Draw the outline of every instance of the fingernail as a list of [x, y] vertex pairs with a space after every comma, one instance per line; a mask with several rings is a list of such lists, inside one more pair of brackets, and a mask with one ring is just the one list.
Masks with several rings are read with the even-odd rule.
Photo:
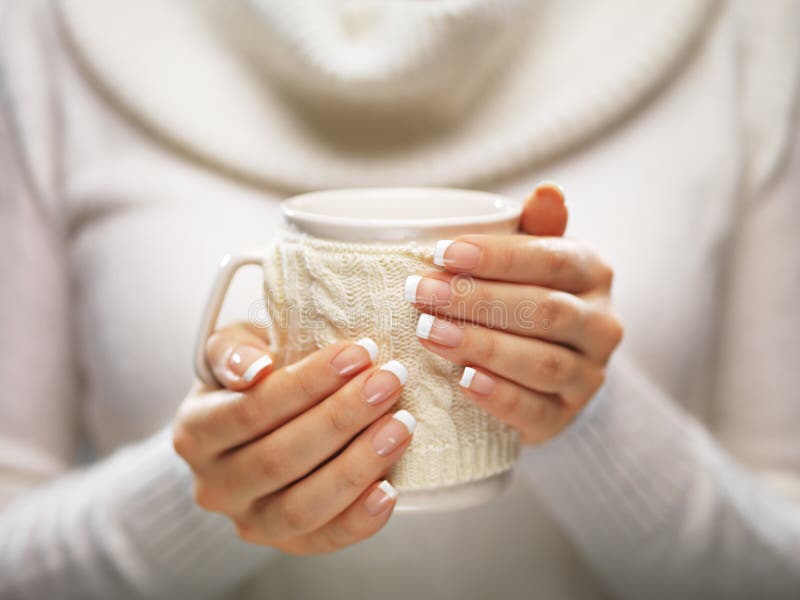
[[445, 320], [435, 319], [431, 314], [423, 313], [419, 318], [416, 329], [416, 335], [422, 339], [432, 341], [450, 347], [455, 347], [461, 344], [463, 340], [463, 333], [460, 328], [453, 323]]
[[412, 275], [406, 278], [404, 289], [404, 299], [409, 302], [418, 302], [433, 306], [442, 306], [448, 304], [451, 296], [450, 284], [444, 281]]
[[479, 246], [465, 242], [455, 242], [451, 240], [439, 240], [435, 245], [433, 261], [435, 265], [459, 269], [471, 269], [477, 266], [481, 253], [481, 249]]
[[376, 453], [381, 456], [385, 456], [391, 453], [405, 441], [413, 432], [416, 426], [416, 419], [407, 411], [401, 409], [394, 414], [392, 418], [375, 434], [372, 441], [373, 447]]
[[387, 480], [383, 480], [364, 500], [364, 508], [371, 516], [376, 516], [386, 510], [398, 496], [398, 492]]
[[373, 363], [378, 354], [378, 347], [376, 343], [369, 338], [362, 338], [352, 345], [345, 348], [335, 355], [330, 361], [330, 365], [338, 375], [343, 376], [347, 375], [363, 368]]
[[273, 363], [272, 358], [262, 349], [250, 346], [245, 345], [236, 347], [227, 359], [227, 366], [232, 373], [246, 382], [251, 382], [268, 367]]
[[384, 400], [393, 394], [404, 385], [407, 380], [408, 373], [406, 367], [398, 361], [392, 360], [382, 366], [371, 375], [364, 384], [363, 390], [363, 394], [368, 404], [375, 404]]
[[535, 188], [536, 194], [544, 193], [551, 191], [555, 192], [554, 194], [550, 194], [550, 196], [559, 200], [563, 203], [565, 199], [565, 192], [563, 187], [559, 184], [552, 181], [546, 180], [538, 183]]
[[489, 395], [495, 390], [495, 383], [493, 379], [487, 375], [477, 371], [471, 367], [466, 367], [463, 372], [460, 380], [459, 385], [472, 391], [482, 395]]

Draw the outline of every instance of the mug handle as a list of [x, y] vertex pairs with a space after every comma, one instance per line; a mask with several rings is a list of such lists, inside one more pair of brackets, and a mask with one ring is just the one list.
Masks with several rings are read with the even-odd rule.
[[226, 254], [220, 262], [214, 282], [208, 296], [202, 318], [195, 346], [194, 357], [194, 369], [198, 378], [208, 386], [218, 388], [220, 384], [206, 360], [205, 351], [208, 339], [216, 329], [218, 317], [230, 284], [237, 271], [243, 266], [256, 265], [261, 266], [264, 259], [263, 250], [245, 250], [237, 252]]

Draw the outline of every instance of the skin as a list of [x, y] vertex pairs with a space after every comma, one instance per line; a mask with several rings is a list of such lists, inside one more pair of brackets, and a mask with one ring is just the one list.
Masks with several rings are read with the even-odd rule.
[[[379, 430], [393, 420], [390, 414], [403, 388], [396, 379], [393, 390], [382, 402], [367, 404], [363, 386], [377, 371], [365, 349], [346, 342], [323, 348], [296, 363], [274, 371], [268, 367], [248, 383], [229, 369], [232, 354], [243, 345], [267, 354], [268, 348], [259, 331], [243, 323], [219, 331], [208, 341], [207, 358], [224, 389], [208, 390], [198, 383], [183, 402], [174, 421], [174, 447], [195, 472], [195, 498], [201, 507], [229, 516], [244, 541], [275, 547], [287, 553], [304, 555], [331, 552], [366, 539], [380, 530], [390, 517], [396, 502], [386, 498], [378, 511], [365, 508], [376, 487], [410, 443], [411, 434], [387, 455], [377, 455], [373, 443]], [[568, 221], [562, 193], [555, 185], [541, 184], [528, 199], [521, 219], [520, 236], [467, 235], [457, 239], [480, 247], [480, 259], [469, 269], [446, 268], [421, 275], [452, 284], [449, 302], [429, 302], [424, 298], [414, 303], [419, 310], [449, 321], [462, 332], [460, 343], [454, 347], [420, 339], [423, 348], [492, 378], [490, 394], [463, 389], [468, 399], [519, 431], [524, 444], [537, 444], [558, 434], [586, 405], [603, 382], [606, 363], [622, 337], [622, 326], [610, 310], [611, 269], [589, 247], [578, 241], [561, 237]], [[529, 320], [504, 323], [504, 330], [495, 329], [487, 312], [473, 310], [479, 302], [500, 302], [511, 312], [522, 303], [535, 307]], [[331, 366], [332, 359], [347, 349], [359, 364], [343, 376]], [[469, 286], [455, 285], [452, 278], [469, 276]]]

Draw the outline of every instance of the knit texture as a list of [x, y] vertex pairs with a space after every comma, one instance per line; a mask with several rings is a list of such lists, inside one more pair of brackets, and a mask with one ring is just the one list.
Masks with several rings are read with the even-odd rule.
[[[797, 341], [800, 337], [800, 255], [796, 249], [800, 218], [800, 165], [798, 17], [796, 0], [739, 3], [745, 14], [734, 18], [732, 3], [724, 3], [712, 27], [663, 15], [704, 4], [691, 0], [659, 3], [557, 0], [538, 3], [554, 18], [529, 24], [531, 88], [506, 115], [520, 145], [500, 143], [509, 129], [490, 128], [486, 119], [452, 110], [453, 136], [419, 138], [408, 126], [421, 112], [410, 104], [401, 123], [408, 145], [332, 113], [322, 124], [361, 133], [374, 147], [356, 155], [345, 134], [311, 144], [316, 128], [294, 100], [281, 102], [266, 89], [284, 88], [219, 43], [189, 0], [62, 1], [63, 23], [53, 21], [53, 0], [0, 0], [0, 383], [0, 598], [193, 598], [280, 599], [439, 598], [704, 599], [800, 598], [800, 464]], [[485, 189], [521, 199], [543, 175], [566, 183], [572, 236], [590, 242], [615, 269], [614, 304], [626, 327], [625, 343], [612, 362], [604, 392], [569, 430], [543, 446], [522, 452], [509, 491], [483, 506], [452, 513], [394, 514], [376, 536], [338, 552], [312, 557], [243, 546], [228, 519], [197, 508], [191, 493], [192, 474], [172, 450], [168, 435], [152, 435], [171, 419], [190, 384], [193, 337], [218, 257], [232, 248], [263, 244], [272, 236], [284, 187], [444, 182], [460, 187], [517, 165], [525, 168], [518, 180], [497, 180]], [[352, 0], [346, 4], [426, 11], [462, 6], [461, 0], [390, 2]], [[261, 277], [252, 270], [254, 288], [228, 296], [231, 320], [245, 318]], [[76, 469], [73, 448], [86, 437], [101, 454], [95, 463]], [[558, 45], [584, 48], [565, 69]], [[596, 128], [614, 115], [625, 121], [608, 136]], [[688, 31], [706, 32], [695, 53], [687, 53]], [[484, 44], [487, 36], [470, 34], [451, 45]], [[448, 84], [431, 105], [463, 90]], [[680, 64], [671, 81], [661, 65]], [[534, 156], [553, 162], [533, 171]], [[440, 59], [441, 71], [449, 75], [454, 65]], [[307, 45], [323, 39], [307, 29]], [[417, 50], [416, 38], [397, 49]]]
[[59, 2], [64, 28], [78, 58], [110, 97], [146, 129], [205, 162], [263, 186], [291, 191], [354, 186], [410, 185], [479, 186], [539, 164], [607, 130], [645, 102], [684, 60], [713, 15], [714, 0], [675, 0], [644, 5], [636, 0], [603, 0], [588, 11], [581, 1], [539, 2], [463, 0], [452, 2], [309, 2], [178, 0], [167, 2], [147, 0], [72, 0]]
[[468, 401], [461, 392], [458, 383], [461, 367], [422, 349], [415, 334], [418, 311], [402, 299], [403, 284], [408, 275], [432, 268], [432, 250], [412, 243], [396, 244], [370, 244], [327, 241], [286, 230], [271, 246], [264, 260], [266, 305], [270, 320], [275, 324], [272, 342], [280, 363], [291, 363], [332, 342], [369, 336], [379, 345], [378, 365], [395, 358], [408, 368], [409, 377], [398, 406], [412, 412], [418, 423], [411, 444], [391, 472], [390, 480], [400, 490], [435, 488], [482, 479], [509, 469], [519, 455], [518, 433]]

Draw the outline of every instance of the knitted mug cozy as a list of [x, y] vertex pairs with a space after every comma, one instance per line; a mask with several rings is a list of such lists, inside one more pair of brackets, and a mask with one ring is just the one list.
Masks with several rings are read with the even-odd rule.
[[458, 381], [462, 368], [422, 348], [414, 334], [419, 312], [403, 300], [403, 288], [406, 277], [433, 267], [431, 249], [413, 243], [357, 243], [325, 240], [286, 230], [268, 248], [264, 258], [266, 314], [272, 325], [272, 344], [278, 364], [291, 363], [330, 343], [369, 336], [379, 347], [378, 365], [395, 358], [408, 368], [409, 377], [398, 405], [415, 416], [417, 424], [410, 446], [390, 472], [390, 481], [400, 490], [432, 489], [483, 479], [510, 469], [520, 452], [517, 432], [477, 407], [463, 396]]

